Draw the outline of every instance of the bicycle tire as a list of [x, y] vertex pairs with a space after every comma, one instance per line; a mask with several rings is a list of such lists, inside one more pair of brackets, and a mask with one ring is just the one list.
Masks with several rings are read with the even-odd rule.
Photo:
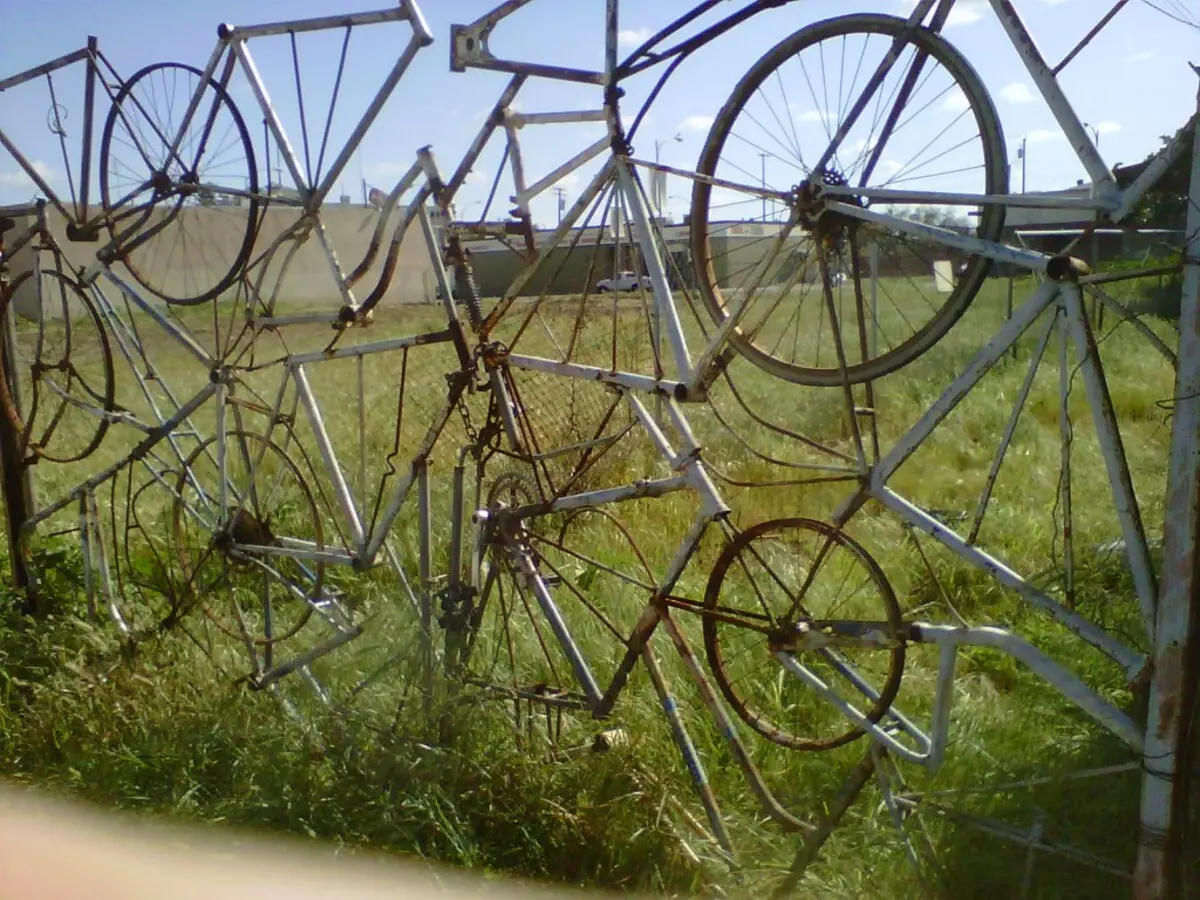
[[[89, 390], [105, 411], [113, 411], [115, 400], [115, 377], [109, 339], [98, 311], [78, 282], [56, 269], [49, 269], [41, 272], [42, 279], [49, 278], [61, 284], [70, 294], [70, 303], [78, 304], [82, 311], [81, 316], [67, 316], [68, 323], [72, 318], [84, 321], [95, 330], [97, 341], [90, 349], [99, 351], [104, 385], [100, 396]], [[0, 371], [0, 409], [17, 435], [20, 445], [31, 448], [34, 455], [49, 462], [60, 463], [76, 462], [92, 454], [102, 443], [110, 423], [107, 418], [95, 417], [96, 429], [83, 444], [83, 449], [68, 453], [30, 442], [28, 432], [30, 425], [21, 414], [6, 377]], [[0, 327], [8, 327], [8, 317], [19, 288], [34, 275], [33, 270], [26, 270], [13, 279], [0, 295]], [[44, 285], [39, 285], [37, 300], [39, 309], [47, 309], [41, 291]], [[60, 369], [66, 361], [62, 360], [46, 369]], [[37, 416], [36, 408], [31, 415]]]
[[[209, 116], [205, 132], [210, 132], [220, 110], [227, 111], [247, 165], [244, 173], [239, 169], [236, 178], [245, 178], [245, 204], [230, 207], [245, 215], [235, 240], [236, 250], [231, 261], [224, 262], [208, 284], [199, 284], [195, 290], [181, 290], [150, 274], [139, 253], [146, 250], [152, 255], [159, 236], [181, 230], [178, 222], [170, 223], [138, 245], [139, 233], [130, 236], [135, 248], [116, 246], [116, 253], [135, 280], [151, 293], [171, 304], [183, 306], [198, 305], [217, 298], [238, 280], [253, 249], [259, 220], [258, 178], [251, 139], [243, 118], [227, 91], [211, 78], [198, 83], [192, 98], [202, 91], [213, 91], [216, 97], [212, 102], [200, 101], [192, 120], [193, 124], [203, 116]], [[164, 198], [169, 205], [180, 201], [173, 214], [178, 216], [186, 195], [178, 189], [185, 181], [172, 178], [167, 174], [165, 147], [162, 170], [151, 175], [170, 181], [167, 191], [156, 185], [149, 204], [133, 203], [133, 209], [113, 184], [118, 177], [113, 140], [117, 125], [144, 111], [134, 92], [138, 85], [168, 71], [203, 78], [203, 72], [193, 66], [177, 63], [159, 63], [144, 67], [121, 86], [108, 112], [100, 145], [100, 185], [107, 226], [113, 241], [119, 241], [131, 227], [127, 217], [140, 215], [145, 225]], [[201, 149], [195, 155], [195, 169], [201, 169], [210, 133], [200, 137]], [[180, 153], [195, 145], [184, 140]], [[200, 179], [195, 171], [182, 177]], [[171, 263], [174, 251], [173, 246], [166, 262]], [[168, 267], [167, 276], [175, 269]]]
[[[707, 584], [704, 604], [703, 635], [707, 659], [718, 687], [737, 715], [756, 732], [776, 744], [795, 750], [822, 751], [845, 745], [861, 737], [864, 731], [850, 725], [845, 732], [835, 737], [821, 740], [789, 733], [759, 711], [736, 685], [728, 670], [717, 625], [735, 623], [723, 621], [710, 613], [720, 609], [721, 589], [726, 575], [745, 547], [761, 536], [786, 529], [799, 529], [813, 532], [850, 553], [853, 560], [862, 566], [870, 580], [878, 587], [887, 625], [895, 636], [901, 635], [904, 625], [898, 601], [882, 569], [866, 550], [843, 531], [820, 521], [803, 518], [788, 518], [763, 522], [744, 531], [726, 546], [714, 565]], [[876, 723], [887, 713], [899, 690], [905, 661], [905, 645], [902, 639], [892, 650], [886, 677], [877, 689], [878, 697], [865, 714], [868, 721]]]
[[[711, 179], [733, 125], [748, 100], [781, 65], [806, 48], [826, 40], [855, 33], [876, 34], [910, 43], [946, 68], [964, 94], [980, 129], [985, 160], [987, 193], [1000, 194], [1007, 192], [1007, 159], [1001, 126], [990, 97], [972, 66], [948, 41], [925, 27], [909, 28], [905, 19], [889, 15], [857, 14], [829, 19], [804, 28], [783, 39], [744, 75], [715, 119], [701, 154], [696, 173]], [[931, 319], [901, 344], [875, 357], [846, 367], [846, 376], [852, 384], [880, 378], [907, 365], [937, 343], [962, 316], [982, 286], [992, 263], [989, 259], [974, 254], [953, 291]], [[713, 264], [709, 228], [709, 204], [713, 185], [702, 180], [694, 182], [690, 223], [690, 239], [699, 292], [705, 307], [716, 322], [723, 322], [725, 305]], [[810, 367], [784, 361], [761, 349], [737, 330], [730, 341], [740, 354], [768, 373], [789, 382], [818, 387], [840, 386], [843, 382], [842, 369]], [[976, 235], [985, 240], [999, 240], [1004, 226], [1005, 206], [983, 203]]]

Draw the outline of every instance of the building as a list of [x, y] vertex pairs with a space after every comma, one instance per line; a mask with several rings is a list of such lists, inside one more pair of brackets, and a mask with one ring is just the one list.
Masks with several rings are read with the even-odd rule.
[[[332, 203], [322, 207], [320, 219], [328, 243], [328, 251], [315, 228], [297, 227], [301, 213], [295, 206], [269, 206], [261, 215], [247, 274], [260, 296], [275, 298], [278, 312], [323, 309], [336, 310], [341, 304], [341, 291], [327, 252], [331, 249], [343, 274], [349, 274], [363, 263], [376, 236], [379, 213], [373, 208], [344, 203]], [[168, 226], [159, 244], [169, 256], [169, 266], [156, 266], [152, 259], [146, 266], [152, 280], [163, 278], [165, 289], [184, 296], [193, 285], [214, 285], [235, 258], [245, 229], [245, 211], [243, 207], [195, 205], [182, 211], [189, 221]], [[384, 305], [435, 302], [437, 291], [434, 269], [420, 228], [410, 227], [402, 239], [390, 281], [381, 301]], [[102, 243], [74, 243], [67, 238], [64, 218], [57, 210], [47, 206], [46, 214], [49, 230], [70, 266], [77, 269], [91, 262]], [[383, 229], [378, 252], [352, 289], [356, 300], [362, 302], [380, 283], [390, 243], [401, 216], [394, 213]], [[36, 222], [35, 210], [29, 206], [9, 209], [8, 216], [16, 221], [16, 228], [6, 236], [9, 242]], [[10, 280], [33, 267], [33, 249], [26, 247], [13, 254], [7, 264]], [[20, 287], [15, 301], [19, 306], [36, 302], [37, 293], [31, 280]], [[188, 241], [170, 240], [170, 229], [185, 227]], [[134, 284], [119, 262], [113, 270]], [[53, 265], [52, 256], [43, 254], [42, 266]], [[101, 242], [107, 239], [107, 232], [101, 232]], [[142, 291], [148, 301], [155, 297]]]
[[[548, 255], [533, 278], [519, 291], [519, 296], [578, 294], [594, 288], [596, 282], [618, 271], [646, 272], [636, 235], [626, 229], [620, 234], [608, 224], [570, 231], [556, 247], [550, 247], [553, 230], [540, 230], [534, 235], [542, 253]], [[780, 224], [736, 221], [710, 223], [710, 239], [718, 283], [727, 284], [759, 259], [767, 240], [780, 232]], [[476, 240], [467, 243], [481, 297], [503, 296], [527, 265], [520, 237], [507, 244], [497, 239]], [[692, 258], [690, 225], [684, 224], [659, 224], [667, 276], [673, 287], [689, 287], [695, 285], [695, 272]], [[794, 263], [806, 256], [802, 251], [779, 254], [780, 262], [767, 279], [780, 282], [795, 274]], [[799, 230], [789, 240], [797, 250], [808, 240]]]
[[[1159, 255], [1180, 244], [1182, 233], [1173, 229], [1153, 226], [1136, 229], [1097, 225], [1097, 213], [1085, 209], [1045, 207], [1010, 207], [1006, 211], [1003, 241], [1048, 254], [1069, 252], [1094, 266], [1117, 260], [1134, 260]], [[1092, 185], [1081, 180], [1073, 187], [1055, 191], [1028, 193], [1032, 197], [1086, 199], [1092, 194]], [[1114, 173], [1120, 185], [1127, 186], [1144, 169], [1144, 165], [1117, 168]]]

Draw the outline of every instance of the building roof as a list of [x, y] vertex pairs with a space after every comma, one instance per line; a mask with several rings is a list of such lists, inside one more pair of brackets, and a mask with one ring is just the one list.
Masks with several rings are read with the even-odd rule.
[[[1162, 192], [1183, 194], [1187, 192], [1190, 173], [1189, 166], [1190, 154], [1185, 151], [1175, 162], [1155, 187], [1157, 191]], [[1114, 168], [1114, 175], [1119, 185], [1123, 188], [1133, 183], [1146, 170], [1149, 160], [1126, 166], [1118, 166]]]

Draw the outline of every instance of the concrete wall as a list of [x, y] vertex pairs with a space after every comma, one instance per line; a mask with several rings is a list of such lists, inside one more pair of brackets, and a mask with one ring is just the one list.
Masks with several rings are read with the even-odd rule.
[[[236, 255], [245, 226], [247, 210], [238, 207], [194, 208], [185, 211], [150, 243], [135, 252], [135, 262], [151, 281], [179, 294], [194, 293], [216, 283]], [[263, 212], [247, 275], [267, 295], [277, 296], [280, 309], [338, 308], [341, 296], [334, 273], [316, 230], [277, 241], [298, 220], [298, 211], [277, 205]], [[348, 275], [364, 257], [381, 214], [373, 208], [348, 205], [325, 206], [320, 218], [343, 273]], [[419, 226], [414, 223], [402, 241], [397, 266], [382, 301], [386, 304], [433, 302], [436, 294], [436, 283], [430, 258]], [[88, 264], [103, 244], [73, 243], [66, 238], [64, 219], [55, 211], [48, 215], [50, 231], [72, 265], [79, 266]], [[378, 283], [386, 250], [400, 217], [394, 213], [384, 232], [384, 244], [374, 264], [352, 290], [360, 303]], [[26, 247], [14, 255], [9, 265], [11, 279], [33, 267], [33, 251]], [[36, 302], [35, 285], [29, 279], [15, 295], [18, 311]], [[33, 223], [33, 218], [18, 219], [17, 229], [6, 236], [10, 239]], [[128, 271], [118, 262], [113, 272], [128, 281]], [[42, 254], [42, 266], [52, 265], [52, 256]]]
[[[623, 241], [621, 266], [615, 266], [617, 250], [611, 229], [605, 229], [598, 242], [596, 235], [585, 235], [572, 249], [570, 236], [549, 254], [520, 296], [537, 296], [544, 291], [549, 294], [575, 294], [594, 287], [597, 281], [611, 276], [616, 268], [644, 272], [637, 245], [630, 246], [628, 237]], [[770, 248], [772, 235], [778, 232], [778, 225], [755, 223], [712, 223], [710, 240], [717, 279], [723, 287], [743, 285], [748, 273]], [[527, 264], [520, 255], [496, 241], [487, 240], [469, 244], [479, 290], [483, 297], [501, 296]], [[672, 287], [695, 287], [695, 276], [689, 226], [672, 224], [661, 229], [661, 240], [672, 260], [663, 259]], [[777, 256], [767, 276], [768, 282], [785, 282], [805, 256], [806, 236], [798, 232], [787, 248]]]

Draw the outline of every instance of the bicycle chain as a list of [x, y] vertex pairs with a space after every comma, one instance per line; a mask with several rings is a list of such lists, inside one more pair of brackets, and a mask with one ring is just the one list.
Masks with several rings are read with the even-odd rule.
[[470, 411], [467, 405], [466, 396], [474, 391], [469, 391], [460, 396], [457, 402], [457, 407], [463, 424], [469, 446], [478, 444], [479, 434], [475, 428], [471, 419]]

